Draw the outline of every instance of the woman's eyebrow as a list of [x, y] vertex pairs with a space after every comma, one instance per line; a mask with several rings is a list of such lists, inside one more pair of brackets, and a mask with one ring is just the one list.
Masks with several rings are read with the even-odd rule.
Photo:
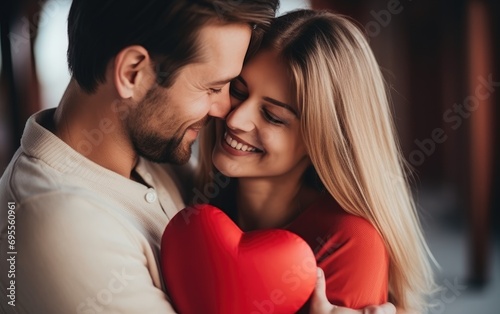
[[239, 80], [244, 86], [248, 87], [247, 84], [247, 83], [240, 74], [239, 76], [235, 78], [235, 80]]
[[[298, 113], [293, 107], [289, 105], [269, 97], [263, 97], [263, 101], [264, 100], [274, 105], [284, 108], [288, 110], [292, 113], [298, 118]], [[234, 79], [237, 80], [241, 82], [245, 87], [249, 87], [247, 85], [247, 83], [241, 75], [240, 75]]]
[[296, 117], [298, 117], [298, 113], [297, 112], [293, 107], [289, 105], [274, 99], [269, 97], [263, 97], [263, 101], [264, 100], [273, 104], [274, 105], [285, 108], [286, 109], [293, 113]]

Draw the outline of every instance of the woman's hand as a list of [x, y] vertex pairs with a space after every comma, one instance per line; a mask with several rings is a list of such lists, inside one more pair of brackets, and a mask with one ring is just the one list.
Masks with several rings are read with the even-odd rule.
[[321, 268], [318, 268], [318, 275], [316, 287], [314, 291], [311, 300], [310, 314], [315, 314], [396, 314], [396, 309], [393, 304], [389, 303], [384, 304], [380, 306], [370, 306], [361, 310], [354, 310], [333, 305], [329, 302], [326, 296], [326, 286], [324, 274]]

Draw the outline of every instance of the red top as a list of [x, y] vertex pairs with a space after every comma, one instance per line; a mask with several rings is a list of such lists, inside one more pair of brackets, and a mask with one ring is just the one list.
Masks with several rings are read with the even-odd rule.
[[360, 309], [370, 305], [378, 305], [387, 302], [388, 296], [388, 276], [389, 258], [383, 240], [372, 224], [363, 218], [346, 213], [334, 199], [328, 195], [323, 197], [312, 205], [290, 224], [287, 229], [301, 236], [309, 245], [315, 254], [318, 266], [324, 270], [326, 281], [326, 293], [329, 301], [336, 305], [356, 309]]

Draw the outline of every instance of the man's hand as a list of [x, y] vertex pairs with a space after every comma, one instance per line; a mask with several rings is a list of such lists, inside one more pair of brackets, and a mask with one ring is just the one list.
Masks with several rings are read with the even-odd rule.
[[330, 304], [326, 296], [326, 286], [324, 274], [320, 267], [318, 269], [318, 275], [316, 287], [312, 295], [310, 313], [313, 314], [396, 314], [396, 309], [393, 304], [389, 303], [384, 304], [380, 306], [370, 306], [361, 310], [354, 310], [346, 308], [340, 307]]

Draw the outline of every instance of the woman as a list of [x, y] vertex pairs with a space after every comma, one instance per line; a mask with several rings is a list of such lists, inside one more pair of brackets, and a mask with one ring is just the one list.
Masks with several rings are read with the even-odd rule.
[[423, 237], [403, 169], [405, 164], [397, 144], [383, 79], [376, 61], [361, 31], [345, 18], [331, 13], [301, 10], [277, 18], [264, 38], [260, 50], [244, 67], [240, 76], [231, 83], [230, 90], [233, 109], [224, 121], [214, 121], [202, 136], [200, 147], [200, 185], [208, 184], [213, 166], [225, 176], [234, 178], [231, 183], [212, 203], [221, 208], [245, 231], [268, 228], [286, 228], [303, 237], [315, 252], [318, 265], [325, 271], [328, 300], [334, 304], [355, 308], [392, 301], [399, 309], [422, 312], [427, 305], [426, 300], [434, 285], [429, 259], [431, 255]]

